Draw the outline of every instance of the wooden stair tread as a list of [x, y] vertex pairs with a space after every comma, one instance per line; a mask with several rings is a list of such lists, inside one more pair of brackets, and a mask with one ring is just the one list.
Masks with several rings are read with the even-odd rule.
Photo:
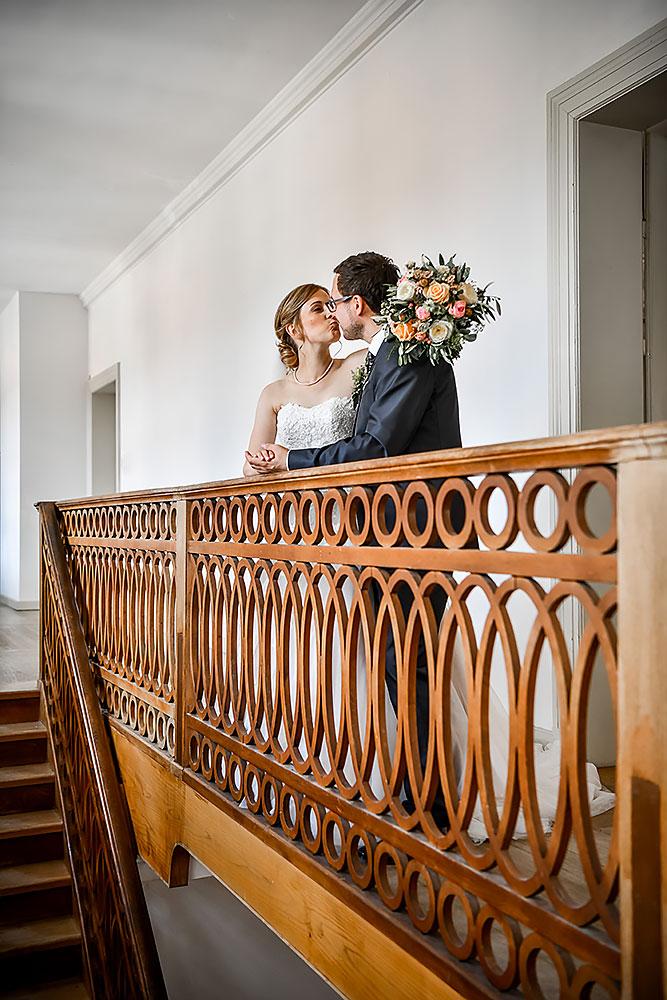
[[60, 832], [62, 828], [62, 819], [59, 813], [53, 809], [47, 809], [36, 811], [14, 813], [0, 816], [0, 840], [17, 837], [38, 835], [46, 833]]
[[60, 916], [49, 919], [30, 921], [6, 927], [0, 927], [0, 958], [12, 957], [41, 950], [64, 948], [80, 944], [81, 933], [73, 916]]
[[89, 995], [83, 982], [78, 980], [70, 980], [68, 981], [49, 984], [32, 987], [28, 990], [22, 989], [14, 990], [8, 993], [2, 993], [4, 1000], [88, 1000]]
[[31, 687], [17, 688], [0, 687], [0, 701], [7, 700], [39, 700], [40, 694], [39, 686], [32, 686]]
[[29, 721], [31, 722], [7, 723], [0, 723], [0, 742], [5, 742], [21, 740], [25, 739], [46, 738], [46, 729], [43, 723], [39, 721]]
[[32, 764], [22, 764], [0, 767], [0, 787], [18, 787], [24, 785], [40, 784], [54, 780], [54, 772], [50, 762]]
[[36, 890], [66, 886], [70, 884], [71, 878], [69, 870], [63, 859], [42, 862], [28, 863], [0, 868], [0, 896], [26, 893]]

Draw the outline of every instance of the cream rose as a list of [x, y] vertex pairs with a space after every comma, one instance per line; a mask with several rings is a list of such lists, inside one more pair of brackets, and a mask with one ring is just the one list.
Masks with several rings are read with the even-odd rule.
[[432, 324], [429, 330], [429, 335], [431, 343], [438, 346], [449, 338], [453, 330], [453, 323], [451, 320], [441, 319]]
[[478, 301], [478, 296], [475, 288], [470, 282], [464, 282], [461, 286], [461, 295], [469, 305], [475, 305]]
[[403, 279], [398, 283], [396, 295], [398, 299], [402, 301], [410, 301], [414, 296], [416, 287], [414, 282], [408, 279]]

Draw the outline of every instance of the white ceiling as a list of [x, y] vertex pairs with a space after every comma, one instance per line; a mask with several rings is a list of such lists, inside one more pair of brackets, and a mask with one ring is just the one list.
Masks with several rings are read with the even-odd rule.
[[364, 4], [362, 0], [87, 0], [0, 0], [0, 310], [15, 289], [78, 293], [169, 203]]

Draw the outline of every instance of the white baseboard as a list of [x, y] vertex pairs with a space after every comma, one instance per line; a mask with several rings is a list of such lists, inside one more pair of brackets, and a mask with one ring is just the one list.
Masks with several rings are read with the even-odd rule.
[[0, 594], [0, 605], [4, 605], [16, 611], [37, 610], [39, 609], [39, 602], [35, 601], [17, 601], [5, 595]]

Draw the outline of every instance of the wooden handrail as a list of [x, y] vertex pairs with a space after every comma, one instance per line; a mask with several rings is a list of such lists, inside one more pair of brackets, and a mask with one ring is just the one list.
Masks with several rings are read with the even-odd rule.
[[[664, 960], [631, 893], [650, 882], [630, 813], [655, 819], [655, 788], [661, 789], [660, 750], [642, 758], [639, 735], [622, 723], [641, 715], [629, 677], [639, 669], [644, 690], [660, 690], [660, 673], [642, 662], [642, 641], [648, 658], [667, 654], [667, 641], [658, 628], [648, 639], [647, 607], [655, 618], [665, 548], [658, 522], [658, 497], [667, 494], [667, 423], [306, 470], [267, 477], [59, 502], [73, 588], [90, 658], [99, 672], [99, 694], [113, 720], [166, 760], [183, 781], [291, 858], [304, 851], [319, 859], [318, 877], [346, 899], [356, 885], [355, 908], [391, 936], [402, 918], [402, 931], [444, 980], [488, 996], [518, 985], [536, 994], [537, 959], [548, 957], [565, 996], [585, 997], [595, 983], [614, 997], [621, 985], [621, 940], [627, 956], [640, 940], [650, 941], [654, 958], [637, 963], [639, 982], [654, 980]], [[596, 841], [586, 790], [586, 730], [590, 684], [596, 657], [605, 669], [617, 723], [620, 792], [603, 856]], [[533, 730], [537, 677], [545, 650], [557, 681], [562, 743], [559, 801], [551, 834], [542, 830], [536, 790]], [[498, 806], [491, 773], [488, 704], [494, 648], [501, 648], [509, 703], [509, 761], [504, 803]], [[455, 643], [462, 644], [469, 729], [462, 789], [452, 763], [451, 711], [452, 659]], [[430, 702], [427, 753], [420, 755], [416, 734], [417, 652], [425, 647]], [[388, 641], [399, 650], [395, 697], [398, 721], [394, 748], [384, 706]], [[605, 529], [589, 522], [588, 498], [596, 492], [606, 498], [611, 517]], [[479, 798], [486, 840], [475, 844], [467, 832]], [[551, 495], [550, 526], [539, 528], [536, 503], [542, 489]], [[366, 698], [357, 693], [357, 651], [363, 644]], [[653, 544], [645, 579], [634, 549]], [[441, 795], [449, 815], [449, 830], [433, 819]], [[639, 483], [646, 483], [649, 501], [638, 519]], [[580, 886], [564, 877], [569, 862], [581, 869]], [[498, 933], [506, 944], [500, 965], [491, 940]], [[644, 634], [627, 625], [629, 612], [644, 623]], [[529, 609], [520, 620], [514, 602], [519, 593]], [[632, 988], [624, 958], [622, 987], [628, 997]], [[464, 509], [462, 525], [452, 515], [455, 497]], [[524, 821], [523, 850], [512, 838]], [[401, 805], [407, 787], [416, 805]]]
[[42, 571], [41, 584], [41, 633], [40, 670], [45, 699], [48, 725], [63, 816], [65, 836], [82, 934], [88, 981], [93, 997], [123, 997], [161, 1000], [167, 996], [138, 871], [131, 832], [90, 667], [86, 643], [78, 615], [56, 507], [53, 503], [40, 503]]
[[667, 455], [667, 421], [641, 425], [632, 425], [582, 432], [557, 438], [527, 439], [514, 442], [439, 451], [302, 470], [263, 477], [240, 478], [177, 487], [138, 490], [56, 501], [61, 510], [122, 502], [122, 503], [232, 495], [236, 492], [263, 493], [267, 487], [276, 491], [283, 485], [287, 488], [311, 488], [315, 485], [346, 485], [360, 480], [369, 483], [409, 480], [439, 476], [472, 475], [498, 470], [513, 471], [544, 468], [582, 466], [661, 457]]

